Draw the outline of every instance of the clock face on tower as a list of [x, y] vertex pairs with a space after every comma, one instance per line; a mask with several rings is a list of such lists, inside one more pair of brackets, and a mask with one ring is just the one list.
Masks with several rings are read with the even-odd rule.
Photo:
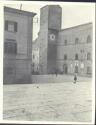
[[52, 35], [51, 33], [49, 37], [51, 41], [55, 41], [56, 37], [55, 34], [52, 33]]

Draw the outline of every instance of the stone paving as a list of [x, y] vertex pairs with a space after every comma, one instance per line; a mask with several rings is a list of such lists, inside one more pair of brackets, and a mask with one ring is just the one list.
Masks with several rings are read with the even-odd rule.
[[92, 118], [92, 95], [91, 91], [92, 87], [92, 83], [91, 80], [87, 82], [77, 82], [77, 84], [75, 84], [72, 82], [59, 83], [55, 83], [51, 84], [52, 83], [40, 84], [26, 84], [8, 85], [4, 85], [4, 97], [3, 102], [4, 100], [4, 105], [3, 110], [4, 108], [3, 117], [4, 119], [11, 120], [19, 120], [38, 121], [55, 121], [74, 122], [91, 122]]

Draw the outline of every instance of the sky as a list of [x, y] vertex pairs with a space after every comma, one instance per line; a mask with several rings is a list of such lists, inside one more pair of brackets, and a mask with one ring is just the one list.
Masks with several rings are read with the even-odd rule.
[[[90, 22], [94, 22], [93, 21], [95, 17], [94, 16], [94, 3], [82, 3], [76, 2], [78, 3], [72, 2], [74, 3], [68, 2], [70, 3], [66, 2], [61, 3], [59, 2], [54, 2], [56, 3], [49, 2], [45, 2], [33, 3], [29, 3], [25, 4], [23, 1], [22, 6], [22, 10], [33, 12], [37, 13], [38, 14], [34, 17], [33, 24], [33, 40], [35, 40], [36, 39], [38, 35], [37, 35], [40, 29], [39, 30], [40, 26], [40, 8], [44, 7], [42, 6], [53, 4], [60, 5], [62, 9], [62, 29], [68, 28], [71, 27], [82, 24]], [[9, 3], [11, 4], [6, 4], [4, 5], [10, 7], [20, 9], [20, 4], [16, 3], [15, 4], [13, 3]], [[38, 24], [37, 21], [37, 17], [38, 19]]]

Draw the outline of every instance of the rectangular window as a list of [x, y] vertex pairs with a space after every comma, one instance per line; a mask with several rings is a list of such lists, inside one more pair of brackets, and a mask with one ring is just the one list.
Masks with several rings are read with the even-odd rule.
[[9, 41], [11, 42], [8, 41], [6, 42], [4, 42], [4, 53], [9, 54], [17, 54], [17, 43], [15, 42]]
[[6, 20], [5, 23], [5, 31], [13, 32], [17, 32], [17, 22], [11, 21]]

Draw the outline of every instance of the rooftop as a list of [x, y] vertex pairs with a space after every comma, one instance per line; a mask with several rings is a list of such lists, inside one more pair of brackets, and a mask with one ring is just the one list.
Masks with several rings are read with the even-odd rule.
[[14, 13], [20, 14], [33, 17], [34, 15], [35, 17], [36, 13], [27, 11], [17, 9], [4, 6], [4, 10], [5, 12]]
[[40, 8], [41, 9], [48, 7], [57, 7], [61, 8], [60, 5], [46, 5]]
[[63, 29], [60, 30], [60, 31], [73, 29], [77, 28], [88, 25], [92, 25], [92, 22], [88, 22], [90, 23], [86, 23], [75, 26]]

